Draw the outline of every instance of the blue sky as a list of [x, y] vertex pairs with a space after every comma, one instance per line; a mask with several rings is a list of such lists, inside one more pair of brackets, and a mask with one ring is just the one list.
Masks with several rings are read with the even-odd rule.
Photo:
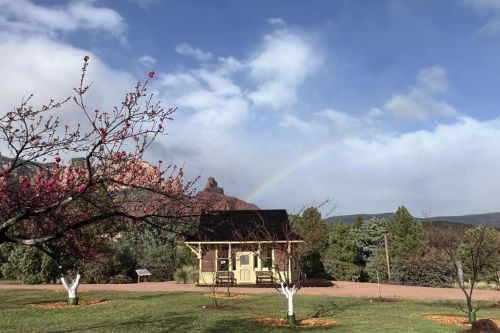
[[[214, 176], [227, 193], [255, 203], [262, 208], [285, 208], [295, 213], [305, 205], [318, 203], [329, 197], [335, 205], [334, 214], [391, 212], [403, 203], [416, 216], [429, 209], [434, 216], [500, 211], [497, 195], [500, 184], [500, 119], [498, 114], [500, 75], [500, 0], [426, 1], [242, 1], [135, 0], [55, 1], [0, 0], [0, 70], [4, 82], [0, 91], [0, 105], [4, 111], [12, 108], [23, 96], [33, 92], [36, 102], [68, 94], [77, 81], [82, 55], [91, 55], [90, 80], [95, 81], [88, 102], [102, 109], [111, 108], [131, 86], [151, 69], [157, 72], [152, 89], [165, 105], [179, 107], [167, 136], [160, 139], [148, 153], [148, 160], [171, 160], [184, 165], [190, 178], [201, 173], [200, 190], [208, 176]], [[80, 116], [67, 109], [61, 116], [68, 121], [77, 122]]]

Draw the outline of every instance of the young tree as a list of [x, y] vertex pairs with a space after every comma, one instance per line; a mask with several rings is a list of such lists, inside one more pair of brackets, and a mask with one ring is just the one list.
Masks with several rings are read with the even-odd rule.
[[[187, 199], [194, 182], [183, 182], [183, 169], [171, 164], [162, 169], [161, 161], [154, 167], [142, 161], [143, 154], [149, 146], [165, 129], [165, 123], [170, 120], [175, 109], [165, 109], [146, 92], [149, 82], [154, 76], [154, 72], [150, 72], [144, 84], [138, 82], [134, 90], [126, 94], [122, 104], [109, 111], [89, 110], [84, 99], [90, 87], [86, 82], [86, 72], [89, 65], [89, 57], [85, 56], [79, 86], [74, 89], [75, 94], [60, 102], [50, 101], [38, 109], [29, 105], [30, 98], [24, 99], [18, 107], [0, 117], [0, 141], [10, 156], [0, 158], [0, 243], [7, 242], [36, 246], [67, 236], [78, 229], [112, 219], [116, 222], [121, 221], [139, 222], [167, 228], [173, 226], [173, 221], [191, 213]], [[72, 128], [62, 123], [55, 112], [64, 105], [72, 102], [88, 122]], [[68, 158], [75, 155], [84, 157], [63, 164], [62, 158]]]
[[[304, 252], [303, 241], [299, 235], [294, 232], [288, 223], [276, 224], [272, 227], [266, 225], [264, 218], [261, 215], [260, 218], [250, 223], [246, 230], [234, 233], [234, 239], [242, 241], [248, 242], [248, 248], [263, 261], [271, 260], [274, 273], [274, 279], [277, 289], [287, 300], [287, 318], [289, 326], [296, 326], [297, 322], [295, 317], [294, 306], [294, 295], [302, 288], [303, 276], [301, 262]], [[272, 249], [272, 256], [268, 256], [268, 251], [264, 251], [263, 246], [267, 249]]]
[[[466, 298], [466, 311], [470, 324], [476, 320], [476, 312], [480, 309], [473, 306], [473, 291], [480, 275], [490, 269], [496, 269], [500, 263], [500, 236], [496, 230], [485, 226], [480, 226], [478, 228], [466, 231], [464, 237], [460, 238], [458, 234], [435, 229], [430, 235], [430, 245], [443, 253], [447, 256], [452, 267], [453, 277]], [[465, 277], [468, 277], [470, 284], [467, 286]]]

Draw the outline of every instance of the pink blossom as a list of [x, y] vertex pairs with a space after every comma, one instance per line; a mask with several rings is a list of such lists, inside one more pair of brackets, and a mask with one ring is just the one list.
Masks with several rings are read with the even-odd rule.
[[99, 128], [99, 132], [101, 140], [105, 140], [107, 134], [105, 129], [103, 128]]

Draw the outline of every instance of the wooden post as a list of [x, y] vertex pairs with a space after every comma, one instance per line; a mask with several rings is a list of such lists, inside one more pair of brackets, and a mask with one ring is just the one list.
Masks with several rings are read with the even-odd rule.
[[390, 263], [389, 255], [388, 244], [387, 234], [384, 234], [385, 251], [387, 264], [388, 279], [390, 282], [391, 278]]
[[232, 265], [232, 252], [231, 243], [228, 243], [228, 272], [232, 272], [233, 268]]
[[287, 279], [287, 283], [292, 283], [292, 276], [291, 259], [291, 243], [289, 242], [287, 242], [287, 248], [288, 254], [287, 252], [288, 260], [288, 264], [287, 271], [288, 275]]

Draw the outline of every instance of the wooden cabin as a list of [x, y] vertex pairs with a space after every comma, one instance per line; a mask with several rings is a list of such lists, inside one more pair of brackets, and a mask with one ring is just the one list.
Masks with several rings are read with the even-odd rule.
[[184, 243], [197, 255], [199, 261], [199, 285], [226, 284], [248, 285], [255, 284], [271, 284], [296, 280], [301, 274], [300, 265], [296, 259], [297, 247], [303, 242], [298, 235], [291, 231], [286, 210], [227, 210], [223, 211], [213, 211], [202, 214], [199, 221], [198, 234]]

